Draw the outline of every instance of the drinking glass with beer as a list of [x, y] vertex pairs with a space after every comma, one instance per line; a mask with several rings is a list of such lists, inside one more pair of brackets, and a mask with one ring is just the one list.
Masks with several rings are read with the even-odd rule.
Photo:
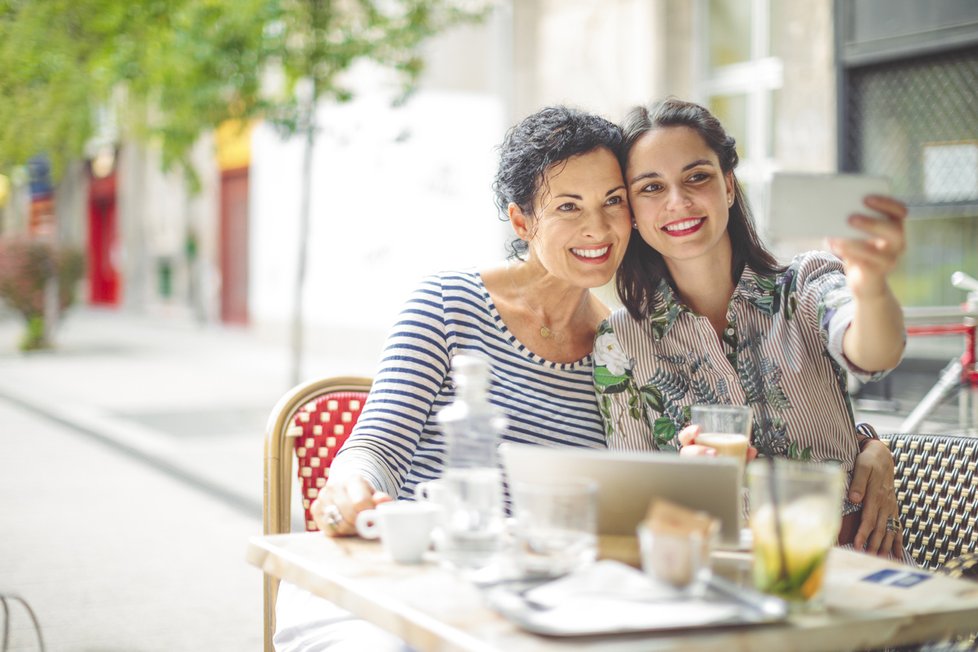
[[752, 422], [751, 407], [738, 405], [700, 405], [691, 406], [691, 425], [699, 426], [699, 433], [695, 438], [695, 444], [714, 449], [718, 456], [734, 459], [738, 462], [742, 476], [747, 459]]

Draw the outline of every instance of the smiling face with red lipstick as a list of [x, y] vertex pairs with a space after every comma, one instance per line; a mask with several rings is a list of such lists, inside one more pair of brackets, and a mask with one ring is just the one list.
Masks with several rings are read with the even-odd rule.
[[624, 307], [636, 321], [651, 316], [661, 282], [669, 282], [689, 308], [705, 310], [707, 302], [717, 309], [726, 305], [724, 292], [731, 292], [746, 265], [758, 273], [777, 273], [784, 268], [757, 235], [751, 211], [735, 173], [739, 160], [735, 140], [712, 114], [702, 106], [671, 97], [650, 105], [635, 107], [624, 119], [623, 130], [625, 136], [622, 159], [631, 205], [639, 233], [632, 237], [616, 277], [616, 289]]
[[649, 131], [636, 141], [629, 153], [626, 175], [632, 208], [639, 233], [646, 243], [659, 252], [673, 277], [689, 261], [708, 259], [711, 265], [719, 265], [729, 271], [731, 258], [731, 240], [728, 232], [729, 208], [734, 199], [735, 187], [732, 171], [723, 172], [717, 155], [696, 130], [684, 126], [672, 126]]

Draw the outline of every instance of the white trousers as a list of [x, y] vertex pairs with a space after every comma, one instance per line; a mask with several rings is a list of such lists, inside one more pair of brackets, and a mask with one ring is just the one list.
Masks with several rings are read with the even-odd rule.
[[276, 652], [317, 652], [327, 650], [331, 652], [414, 652], [412, 648], [392, 634], [359, 618], [328, 601], [287, 582], [280, 582], [276, 606], [276, 630], [272, 641]]

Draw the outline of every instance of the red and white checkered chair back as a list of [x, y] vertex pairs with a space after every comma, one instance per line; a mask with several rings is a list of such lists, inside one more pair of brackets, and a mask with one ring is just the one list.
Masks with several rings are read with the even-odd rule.
[[[292, 472], [293, 456], [296, 460], [307, 531], [316, 529], [309, 514], [309, 507], [328, 478], [328, 470], [336, 453], [348, 437], [359, 416], [371, 386], [371, 379], [355, 377], [335, 377], [302, 383], [285, 394], [274, 407], [267, 422], [264, 461], [263, 529], [265, 534], [289, 533], [291, 529], [291, 501], [295, 476]], [[264, 579], [264, 648], [266, 652], [273, 652], [272, 637], [275, 627], [275, 602], [279, 580], [265, 574]]]
[[310, 514], [310, 507], [329, 476], [329, 468], [337, 452], [349, 436], [358, 419], [368, 393], [345, 391], [326, 394], [304, 405], [294, 419], [287, 436], [294, 438], [295, 453], [298, 464], [297, 472], [299, 481], [307, 531], [319, 530]]

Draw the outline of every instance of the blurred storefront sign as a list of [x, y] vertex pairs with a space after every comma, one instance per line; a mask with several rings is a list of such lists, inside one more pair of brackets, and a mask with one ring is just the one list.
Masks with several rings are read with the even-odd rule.
[[5, 207], [10, 197], [11, 187], [10, 181], [8, 177], [0, 173], [0, 209]]
[[244, 123], [238, 120], [230, 120], [221, 124], [215, 132], [215, 142], [217, 154], [218, 167], [222, 170], [230, 170], [249, 166], [251, 157], [251, 142], [254, 123]]
[[53, 187], [51, 179], [50, 164], [47, 158], [41, 154], [28, 160], [29, 187], [31, 200], [28, 221], [28, 233], [33, 236], [44, 237], [54, 237], [57, 233], [53, 196]]

